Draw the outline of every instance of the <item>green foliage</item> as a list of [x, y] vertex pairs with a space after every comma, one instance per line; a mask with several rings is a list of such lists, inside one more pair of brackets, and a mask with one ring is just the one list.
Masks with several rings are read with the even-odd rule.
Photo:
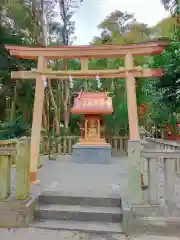
[[0, 122], [0, 140], [10, 139], [17, 138], [24, 136], [28, 133], [29, 129], [29, 127], [25, 120], [23, 116], [19, 116], [15, 121], [9, 122]]
[[152, 28], [152, 34], [156, 35], [158, 37], [167, 37], [169, 38], [171, 36], [172, 30], [176, 24], [176, 18], [172, 18], [170, 15], [170, 17], [163, 19], [159, 22], [158, 22], [156, 26]]
[[159, 67], [163, 67], [164, 69], [164, 73], [162, 77], [157, 82], [156, 87], [162, 91], [162, 100], [164, 103], [169, 109], [171, 113], [179, 111], [180, 105], [180, 40], [179, 42], [180, 30], [177, 28], [175, 28], [169, 41], [169, 44], [164, 52], [159, 56], [154, 58], [154, 65]]
[[[12, 91], [14, 83], [11, 79], [11, 71], [24, 70], [29, 70], [33, 67], [35, 66], [35, 62], [28, 60], [19, 59], [13, 56], [10, 56], [8, 52], [5, 48], [5, 44], [13, 44], [18, 45], [30, 43], [26, 40], [22, 34], [18, 35], [14, 28], [8, 28], [4, 25], [0, 25], [0, 77], [0, 82], [1, 86], [0, 91], [0, 120], [4, 120], [4, 118], [5, 112], [4, 114], [6, 98], [8, 96], [11, 100], [13, 92], [14, 91]], [[26, 99], [21, 97], [21, 105], [27, 101], [29, 101], [28, 98]], [[30, 87], [26, 92], [29, 96], [32, 92], [32, 87]], [[18, 85], [22, 87], [23, 87], [24, 83], [20, 82], [22, 83]], [[31, 100], [32, 102], [32, 97]]]
[[175, 16], [177, 14], [178, 16], [179, 12], [179, 0], [161, 0], [162, 4], [164, 5], [165, 9], [170, 11], [173, 16]]

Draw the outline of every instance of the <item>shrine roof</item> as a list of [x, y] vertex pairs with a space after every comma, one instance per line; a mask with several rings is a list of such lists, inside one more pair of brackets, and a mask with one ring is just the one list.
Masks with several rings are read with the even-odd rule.
[[109, 98], [106, 92], [81, 92], [78, 97], [75, 98], [74, 105], [71, 110], [72, 113], [75, 114], [111, 114], [113, 111], [112, 104], [112, 100], [110, 96]]
[[90, 98], [95, 99], [93, 98], [98, 99], [105, 99], [107, 97], [107, 93], [103, 92], [82, 92], [81, 94], [80, 92], [79, 98], [81, 99], [86, 98]]

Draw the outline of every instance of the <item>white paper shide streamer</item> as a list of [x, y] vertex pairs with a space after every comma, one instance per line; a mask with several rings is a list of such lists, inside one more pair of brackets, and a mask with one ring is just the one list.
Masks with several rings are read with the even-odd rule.
[[42, 75], [42, 79], [44, 87], [45, 89], [47, 87], [47, 83], [46, 76]]
[[101, 88], [101, 84], [102, 86], [99, 75], [97, 73], [96, 77], [96, 81], [97, 81], [98, 88]]
[[69, 82], [71, 90], [72, 89], [74, 85], [73, 82], [72, 76], [70, 74], [69, 78]]

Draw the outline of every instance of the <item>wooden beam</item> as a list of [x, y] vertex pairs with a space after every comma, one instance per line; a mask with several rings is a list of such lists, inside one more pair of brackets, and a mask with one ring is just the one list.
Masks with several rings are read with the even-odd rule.
[[[46, 71], [40, 72], [36, 70], [30, 71], [12, 71], [11, 74], [11, 78], [14, 79], [24, 79], [26, 80], [35, 79], [37, 75], [44, 75], [49, 79], [60, 79], [60, 80], [64, 79], [64, 80], [69, 78], [69, 75], [72, 75], [73, 78], [77, 78], [81, 79], [88, 78], [95, 78], [98, 72], [99, 77], [102, 78], [125, 78], [127, 74], [123, 71], [124, 72], [119, 71], [119, 69], [110, 69], [108, 70], [89, 70], [85, 72], [80, 71], [82, 70], [68, 71]], [[151, 69], [147, 68], [140, 71], [135, 70], [131, 71], [134, 77], [139, 78], [144, 78], [156, 76], [162, 76], [163, 72], [163, 69]]]
[[[126, 86], [128, 111], [129, 131], [129, 136], [130, 138], [128, 142], [128, 165], [129, 163], [128, 172], [128, 186], [132, 204], [138, 204], [142, 202], [141, 178], [141, 145], [139, 135], [139, 128], [138, 119], [137, 108], [136, 87], [135, 78], [131, 72], [127, 71], [126, 74]], [[128, 53], [125, 58], [125, 67], [128, 68], [133, 68], [134, 64], [134, 59], [131, 53]]]
[[70, 59], [75, 58], [99, 58], [120, 57], [124, 56], [128, 53], [131, 53], [133, 55], [141, 55], [148, 56], [154, 54], [158, 54], [162, 52], [168, 43], [167, 41], [155, 41], [153, 42], [148, 42], [133, 44], [110, 44], [98, 45], [76, 46], [61, 46], [55, 47], [57, 46], [43, 47], [34, 47], [10, 45], [6, 45], [6, 49], [10, 51], [10, 55], [14, 55], [18, 57], [30, 59], [38, 59], [39, 56], [43, 56], [48, 59], [66, 58]]
[[[129, 126], [129, 130], [130, 140], [139, 140], [139, 132], [138, 121], [137, 108], [136, 95], [136, 91], [135, 78], [132, 72], [127, 71], [126, 74], [126, 86], [127, 96], [128, 112]], [[127, 69], [130, 69], [134, 67], [134, 62], [132, 54], [128, 53], [125, 58], [125, 67], [127, 67]]]
[[[43, 106], [44, 98], [44, 89], [43, 76], [41, 75], [36, 74], [35, 76], [36, 80], [35, 97], [34, 101], [33, 118], [31, 136], [31, 143], [30, 158], [31, 156], [30, 163], [30, 179], [31, 183], [36, 183], [36, 175], [38, 162], [39, 156], [40, 135], [41, 131], [42, 117]], [[44, 71], [46, 68], [46, 59], [43, 57], [39, 57], [38, 64], [37, 68], [38, 68], [39, 71]]]
[[127, 71], [139, 71], [139, 67], [138, 70], [136, 68], [128, 69], [127, 70], [123, 67], [122, 67], [118, 69], [107, 69], [103, 70], [99, 69], [95, 70], [88, 70], [87, 68], [87, 64], [83, 62], [82, 70], [76, 70], [58, 71], [54, 71], [50, 70], [42, 72], [35, 70], [31, 72], [33, 72], [38, 74], [42, 74], [47, 76], [48, 75], [54, 75], [54, 74], [58, 76], [70, 76], [68, 75], [76, 76], [80, 75], [81, 77], [82, 73], [84, 75], [86, 74], [91, 76], [92, 75], [97, 75], [97, 73], [103, 75], [107, 74], [120, 73], [125, 73]]

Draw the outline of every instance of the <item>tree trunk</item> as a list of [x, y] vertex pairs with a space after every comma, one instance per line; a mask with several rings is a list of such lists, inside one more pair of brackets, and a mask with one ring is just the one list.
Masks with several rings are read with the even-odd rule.
[[4, 121], [5, 119], [6, 111], [5, 113], [6, 101], [5, 97], [4, 97], [0, 99], [0, 120]]
[[48, 130], [48, 125], [46, 113], [45, 109], [45, 105], [43, 108], [43, 117], [42, 115], [43, 119], [43, 126], [46, 131]]
[[[64, 45], [68, 45], [69, 44], [69, 40], [68, 27], [68, 9], [67, 4], [65, 0], [59, 0], [60, 14], [61, 17], [63, 22], [62, 37], [63, 43]], [[63, 97], [64, 97], [63, 101], [64, 111], [64, 120], [65, 134], [69, 133], [68, 132], [69, 118], [69, 108], [70, 94], [69, 83], [66, 78], [64, 85], [65, 92]], [[68, 70], [68, 60], [66, 59], [64, 59], [64, 70]]]
[[172, 136], [172, 140], [176, 141], [176, 113], [173, 113], [172, 116], [172, 134], [171, 132]]
[[[34, 1], [32, 3], [32, 8], [40, 25], [41, 30], [39, 34], [37, 34], [37, 40], [36, 38], [37, 44], [44, 46], [47, 44], [47, 39], [45, 27], [44, 11], [45, 5], [45, 0], [40, 0], [39, 3], [38, 3]], [[52, 89], [52, 87], [50, 81], [48, 81], [48, 87], [49, 91], [45, 93], [45, 100], [47, 108], [49, 106], [48, 99], [46, 99], [50, 97], [52, 105], [55, 110], [55, 114], [56, 130], [56, 134], [59, 135], [60, 135], [60, 129], [58, 117], [57, 111], [57, 107]], [[46, 109], [46, 107], [44, 107], [43, 116], [44, 126], [46, 125], [48, 130], [49, 122], [49, 117], [46, 116], [49, 114], [49, 109]], [[39, 4], [39, 6], [36, 5]], [[50, 96], [47, 95], [49, 94]]]
[[52, 89], [51, 82], [52, 81], [48, 80], [48, 85], [49, 93], [52, 105], [54, 109], [55, 119], [54, 119], [56, 126], [56, 132], [55, 130], [56, 136], [58, 136], [60, 135], [60, 126], [58, 116], [58, 110], [54, 97]]
[[50, 126], [50, 122], [49, 109], [50, 109], [49, 106], [49, 94], [46, 90], [45, 92], [45, 108], [47, 123], [47, 128], [48, 130]]
[[10, 87], [10, 85], [3, 85], [1, 89], [0, 87], [0, 102], [2, 97], [3, 98], [6, 96], [7, 92]]
[[[68, 132], [69, 120], [69, 109], [70, 93], [70, 89], [68, 80], [66, 79], [64, 82], [64, 91], [65, 89], [64, 99], [63, 104], [64, 102], [64, 120], [65, 134], [69, 133]], [[64, 70], [68, 70], [68, 63], [67, 59], [64, 59]]]
[[58, 117], [60, 123], [61, 117], [61, 81], [58, 81], [57, 84], [57, 95], [58, 109]]
[[14, 89], [13, 100], [12, 101], [11, 110], [10, 121], [13, 121], [15, 119], [16, 109], [17, 94], [17, 89], [15, 85]]
[[70, 93], [68, 83], [66, 80], [65, 85], [65, 93], [64, 108], [64, 123], [65, 131], [66, 135], [68, 133], [69, 119], [69, 97]]

